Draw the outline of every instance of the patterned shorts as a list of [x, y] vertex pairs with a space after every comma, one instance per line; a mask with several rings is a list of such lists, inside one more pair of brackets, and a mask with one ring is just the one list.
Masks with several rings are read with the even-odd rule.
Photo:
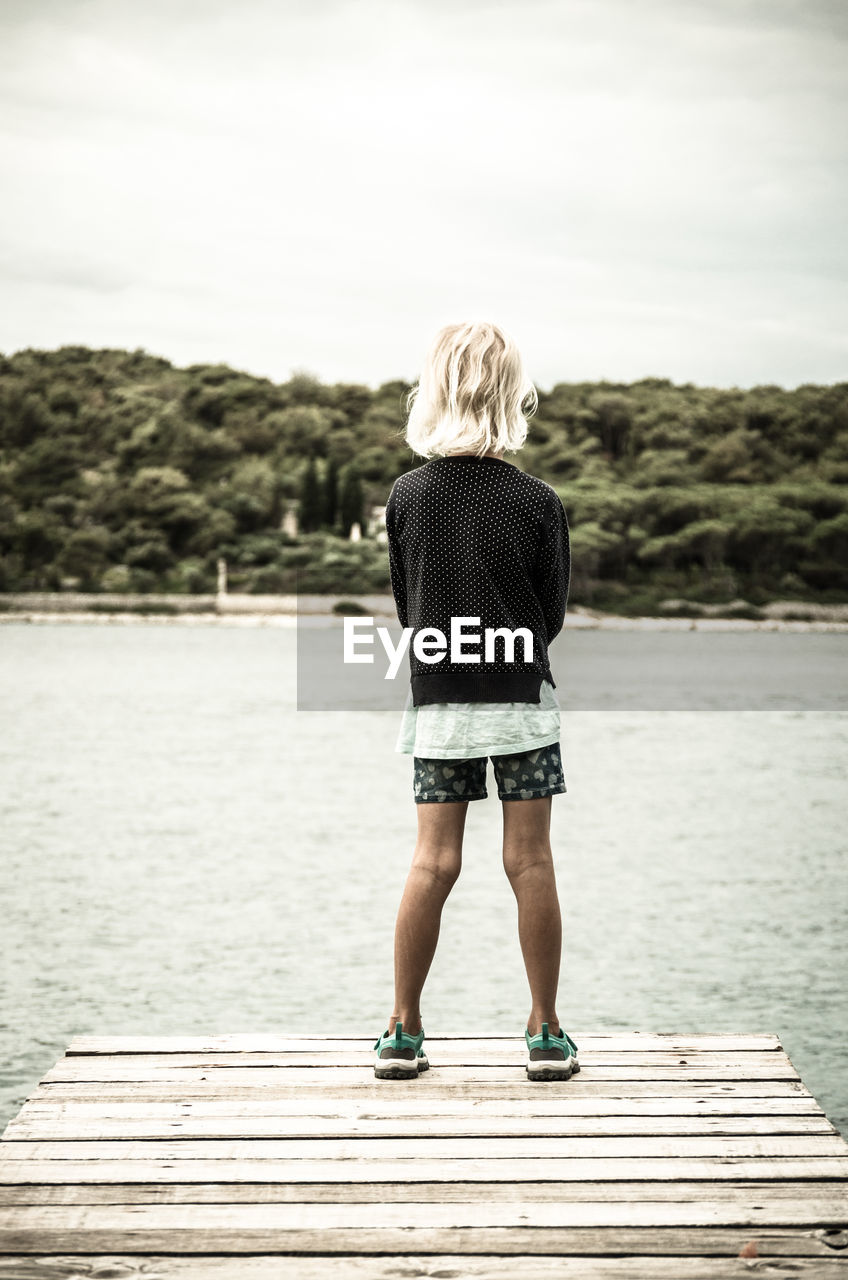
[[416, 803], [435, 803], [486, 799], [487, 762], [491, 757], [499, 798], [504, 801], [534, 799], [566, 792], [561, 759], [560, 743], [556, 742], [547, 746], [519, 754], [451, 760], [436, 760], [414, 757], [414, 798]]

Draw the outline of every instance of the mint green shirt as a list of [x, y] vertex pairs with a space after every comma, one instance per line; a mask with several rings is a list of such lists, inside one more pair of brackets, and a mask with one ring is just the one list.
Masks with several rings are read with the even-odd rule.
[[413, 707], [411, 688], [408, 694], [396, 747], [397, 752], [425, 759], [468, 759], [486, 756], [515, 754], [540, 748], [560, 740], [560, 709], [554, 689], [547, 680], [542, 680], [539, 704], [520, 702], [490, 703], [440, 703]]

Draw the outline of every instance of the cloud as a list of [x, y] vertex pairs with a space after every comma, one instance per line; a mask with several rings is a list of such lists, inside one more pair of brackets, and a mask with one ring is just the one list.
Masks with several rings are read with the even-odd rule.
[[579, 0], [514, 3], [276, 3], [266, 0], [126, 4], [88, 0], [37, 1], [3, 8], [0, 89], [7, 123], [0, 136], [0, 159], [9, 193], [0, 214], [9, 307], [0, 328], [3, 349], [66, 342], [145, 346], [180, 361], [219, 358], [278, 377], [305, 365], [323, 376], [372, 381], [411, 375], [433, 327], [466, 314], [489, 314], [515, 332], [539, 381], [651, 373], [711, 382], [830, 380], [843, 375], [848, 317], [841, 210], [845, 207], [846, 18], [839, 4], [713, 0]]

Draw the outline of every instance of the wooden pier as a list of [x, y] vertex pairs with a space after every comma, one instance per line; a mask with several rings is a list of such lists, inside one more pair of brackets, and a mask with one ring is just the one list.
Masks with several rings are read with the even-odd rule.
[[713, 1280], [756, 1272], [772, 1277], [848, 1277], [848, 1145], [829, 1122], [773, 1035], [591, 1034], [573, 1030], [583, 1070], [566, 1082], [530, 1084], [524, 1075], [521, 1039], [428, 1040], [432, 1070], [411, 1081], [375, 1081], [371, 1041], [255, 1035], [169, 1038], [79, 1037], [35, 1089], [0, 1141], [0, 1279], [80, 1280], [84, 1277], [279, 1280], [365, 1280], [370, 1277], [489, 1277], [501, 1280]]

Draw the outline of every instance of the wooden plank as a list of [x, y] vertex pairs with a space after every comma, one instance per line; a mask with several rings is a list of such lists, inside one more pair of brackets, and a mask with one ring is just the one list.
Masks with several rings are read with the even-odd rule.
[[713, 1182], [707, 1187], [698, 1181], [634, 1182], [532, 1182], [429, 1183], [416, 1181], [389, 1183], [172, 1183], [164, 1186], [146, 1183], [47, 1184], [0, 1187], [0, 1205], [167, 1204], [303, 1203], [466, 1202], [482, 1201], [494, 1204], [513, 1202], [612, 1201], [735, 1201], [765, 1205], [775, 1202], [814, 1201], [828, 1206], [825, 1217], [839, 1216], [846, 1194], [838, 1182], [828, 1180], [788, 1181], [762, 1180]]
[[396, 1142], [399, 1132], [431, 1138], [472, 1138], [476, 1140], [512, 1138], [537, 1138], [543, 1127], [545, 1139], [591, 1137], [603, 1141], [615, 1137], [774, 1137], [784, 1135], [830, 1135], [838, 1133], [824, 1115], [652, 1116], [625, 1115], [603, 1116], [545, 1116], [543, 1126], [532, 1114], [520, 1117], [475, 1115], [445, 1117], [439, 1116], [341, 1118], [262, 1115], [195, 1115], [189, 1106], [175, 1110], [171, 1117], [121, 1115], [111, 1117], [24, 1112], [5, 1128], [4, 1141], [99, 1141], [106, 1140], [196, 1138], [211, 1140], [291, 1139], [388, 1138]]
[[[251, 1255], [240, 1256], [237, 1263], [238, 1280], [362, 1280], [396, 1280], [400, 1277], [455, 1276], [467, 1280], [565, 1280], [737, 1280], [749, 1270], [737, 1257], [633, 1256], [625, 1257], [517, 1255], [503, 1257], [444, 1254], [437, 1257], [401, 1255], [355, 1257], [348, 1255]], [[61, 1258], [20, 1255], [0, 1259], [0, 1280], [80, 1280], [84, 1277], [112, 1276], [130, 1280], [235, 1280], [233, 1256], [190, 1256], [150, 1255], [143, 1259], [129, 1255], [82, 1255], [74, 1252]], [[767, 1273], [774, 1280], [845, 1280], [847, 1263], [845, 1257], [795, 1256], [785, 1266], [772, 1256]]]
[[45, 1081], [34, 1087], [29, 1098], [161, 1098], [301, 1098], [307, 1106], [321, 1106], [329, 1096], [337, 1099], [399, 1102], [403, 1098], [405, 1107], [413, 1097], [425, 1102], [445, 1098], [499, 1101], [553, 1098], [626, 1099], [653, 1098], [762, 1098], [785, 1099], [796, 1097], [815, 1100], [800, 1080], [737, 1081], [657, 1080], [598, 1081], [584, 1071], [561, 1086], [548, 1087], [529, 1082], [522, 1073], [514, 1073], [502, 1080], [487, 1080], [483, 1089], [480, 1081], [464, 1073], [439, 1071], [427, 1072], [405, 1089], [404, 1082], [377, 1081], [370, 1072], [349, 1072], [341, 1083], [336, 1079], [331, 1090], [312, 1074], [294, 1084], [290, 1073], [259, 1069], [209, 1070], [201, 1073], [189, 1070], [176, 1072], [177, 1078], [97, 1080]]
[[[247, 1055], [244, 1060], [222, 1054], [205, 1059], [176, 1055], [164, 1059], [127, 1056], [123, 1058], [80, 1057], [63, 1059], [43, 1077], [43, 1081], [108, 1080], [190, 1080], [217, 1068], [241, 1074], [233, 1078], [233, 1084], [246, 1080], [244, 1069], [274, 1068], [292, 1084], [310, 1084], [325, 1090], [334, 1090], [340, 1084], [349, 1083], [366, 1074], [372, 1078], [373, 1058], [340, 1066], [301, 1063], [296, 1057], [275, 1059], [274, 1055]], [[583, 1063], [583, 1071], [567, 1083], [577, 1088], [585, 1071], [596, 1081], [666, 1081], [799, 1080], [798, 1072], [780, 1055], [760, 1061], [728, 1062], [715, 1055], [715, 1062], [700, 1064], [685, 1062], [661, 1064], [652, 1059], [631, 1061], [628, 1065], [595, 1063]], [[486, 1084], [524, 1079], [524, 1060], [492, 1066], [481, 1056], [479, 1062], [439, 1063], [433, 1060], [431, 1069], [438, 1073], [439, 1082], [447, 1084], [462, 1080]]]
[[419, 1230], [485, 1228], [610, 1228], [675, 1227], [817, 1228], [825, 1223], [832, 1231], [848, 1229], [848, 1197], [844, 1194], [825, 1200], [774, 1201], [765, 1205], [744, 1200], [712, 1200], [707, 1193], [703, 1199], [634, 1201], [530, 1201], [522, 1199], [495, 1203], [476, 1201], [302, 1203], [93, 1205], [63, 1206], [19, 1206], [0, 1208], [0, 1237], [13, 1229], [35, 1235], [73, 1229], [81, 1234], [107, 1232], [170, 1233], [176, 1245], [184, 1234], [196, 1238], [219, 1231], [244, 1233], [311, 1231], [328, 1239], [352, 1231]]
[[424, 1157], [402, 1160], [270, 1159], [156, 1158], [128, 1161], [104, 1156], [87, 1159], [0, 1160], [0, 1185], [75, 1183], [210, 1183], [369, 1183], [424, 1182], [623, 1181], [848, 1179], [848, 1158], [836, 1156], [768, 1158], [754, 1156], [626, 1158], [556, 1156], [518, 1159], [484, 1159], [473, 1156], [449, 1161]]
[[[471, 1228], [352, 1228], [347, 1230], [260, 1228], [253, 1230], [215, 1227], [192, 1230], [142, 1228], [137, 1213], [125, 1229], [83, 1230], [73, 1224], [31, 1231], [16, 1228], [0, 1231], [0, 1253], [40, 1254], [77, 1252], [150, 1254], [155, 1252], [186, 1253], [228, 1253], [239, 1255], [248, 1252], [382, 1254], [387, 1252], [481, 1254], [613, 1255], [623, 1253], [738, 1257], [740, 1249], [748, 1241], [752, 1229], [738, 1226], [712, 1227], [512, 1227], [478, 1226]], [[756, 1232], [759, 1257], [833, 1257], [832, 1248], [812, 1229], [772, 1226]]]
[[[292, 1051], [307, 1052], [341, 1046], [370, 1050], [374, 1037], [311, 1035], [293, 1037], [280, 1035], [243, 1033], [207, 1037], [195, 1036], [100, 1036], [82, 1035], [73, 1037], [66, 1051], [67, 1055], [104, 1054], [110, 1056], [121, 1054], [247, 1052], [279, 1053]], [[578, 1030], [570, 1032], [581, 1049], [636, 1050], [659, 1049], [675, 1053], [714, 1050], [722, 1053], [742, 1050], [765, 1051], [783, 1049], [775, 1034], [689, 1034], [633, 1032], [583, 1032]], [[464, 1051], [479, 1047], [495, 1052], [506, 1046], [522, 1046], [521, 1034], [514, 1036], [428, 1037], [428, 1044], [443, 1045]]]
[[436, 1106], [446, 1099], [463, 1103], [484, 1101], [492, 1105], [549, 1099], [584, 1100], [591, 1102], [681, 1099], [692, 1100], [772, 1099], [777, 1107], [792, 1099], [803, 1099], [822, 1110], [801, 1081], [644, 1081], [608, 1082], [593, 1080], [585, 1072], [561, 1086], [543, 1087], [530, 1082], [520, 1074], [506, 1082], [487, 1083], [486, 1087], [463, 1078], [447, 1086], [437, 1071], [432, 1082], [428, 1080], [429, 1072], [414, 1081], [408, 1090], [402, 1082], [377, 1081], [370, 1073], [357, 1073], [345, 1084], [336, 1083], [331, 1091], [318, 1087], [313, 1078], [310, 1083], [292, 1084], [280, 1072], [257, 1070], [241, 1073], [248, 1078], [244, 1085], [232, 1082], [232, 1072], [212, 1071], [183, 1080], [137, 1081], [133, 1080], [50, 1082], [35, 1085], [28, 1098], [53, 1103], [58, 1099], [175, 1100], [295, 1100], [307, 1109], [324, 1107], [330, 1097], [342, 1104], [361, 1105]]
[[[8, 1141], [3, 1144], [2, 1165], [31, 1160], [54, 1160], [119, 1159], [126, 1162], [141, 1160], [305, 1160], [319, 1158], [326, 1161], [398, 1160], [398, 1138], [347, 1138], [343, 1136], [311, 1140], [289, 1139], [181, 1139], [173, 1140], [117, 1139], [65, 1141]], [[836, 1132], [827, 1135], [640, 1137], [581, 1137], [479, 1138], [473, 1143], [476, 1158], [509, 1161], [517, 1159], [558, 1157], [567, 1158], [711, 1158], [848, 1157], [848, 1143]], [[411, 1160], [463, 1160], [469, 1155], [469, 1144], [461, 1138], [433, 1138], [416, 1134], [408, 1146]]]
[[[565, 1280], [736, 1280], [748, 1270], [736, 1257], [632, 1256], [628, 1257], [508, 1256], [503, 1257], [444, 1254], [437, 1257], [404, 1255], [355, 1257], [347, 1255], [253, 1255], [238, 1258], [238, 1280], [373, 1280], [396, 1280], [400, 1277], [456, 1276], [468, 1280]], [[0, 1260], [0, 1280], [77, 1280], [96, 1275], [121, 1277], [125, 1280], [235, 1280], [233, 1257], [150, 1255], [144, 1260], [127, 1255], [74, 1255], [45, 1259], [20, 1255]], [[845, 1280], [846, 1259], [838, 1257], [794, 1257], [784, 1267], [779, 1259], [768, 1262], [768, 1275], [775, 1280]]]
[[717, 1097], [644, 1097], [626, 1098], [584, 1094], [566, 1090], [535, 1091], [534, 1095], [496, 1101], [473, 1094], [456, 1097], [445, 1091], [430, 1099], [421, 1098], [417, 1090], [379, 1091], [370, 1099], [358, 1101], [335, 1095], [305, 1096], [299, 1092], [282, 1097], [249, 1095], [234, 1099], [228, 1092], [211, 1096], [203, 1092], [195, 1099], [186, 1099], [180, 1091], [158, 1101], [131, 1096], [120, 1099], [104, 1097], [97, 1086], [86, 1085], [51, 1098], [51, 1086], [35, 1093], [15, 1118], [73, 1117], [144, 1117], [179, 1118], [187, 1109], [195, 1116], [297, 1116], [346, 1120], [387, 1118], [399, 1121], [413, 1117], [484, 1116], [497, 1118], [567, 1116], [694, 1116], [698, 1115], [747, 1116], [824, 1116], [815, 1099], [795, 1094], [780, 1099], [721, 1095]]
[[[367, 1046], [306, 1051], [176, 1053], [65, 1055], [67, 1066], [88, 1063], [109, 1071], [111, 1064], [129, 1063], [142, 1068], [151, 1067], [190, 1066], [305, 1068], [315, 1071], [328, 1072], [347, 1067], [372, 1068], [375, 1056], [373, 1042]], [[742, 1071], [764, 1069], [783, 1070], [787, 1078], [799, 1078], [786, 1053], [775, 1051], [691, 1051], [686, 1053], [660, 1050], [585, 1050], [580, 1046], [579, 1057], [581, 1064], [594, 1070], [599, 1067], [673, 1068], [678, 1067], [735, 1069]], [[497, 1050], [473, 1041], [466, 1045], [445, 1043], [437, 1044], [427, 1041], [427, 1052], [431, 1063], [438, 1067], [475, 1066], [493, 1069], [525, 1065], [526, 1045], [515, 1040]]]

